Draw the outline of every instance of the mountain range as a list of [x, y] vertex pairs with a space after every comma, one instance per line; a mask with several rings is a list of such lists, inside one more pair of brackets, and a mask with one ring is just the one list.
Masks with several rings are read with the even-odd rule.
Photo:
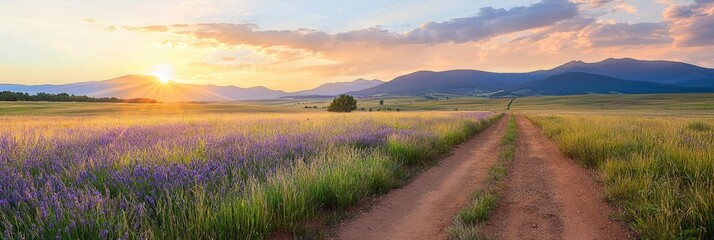
[[645, 61], [628, 58], [620, 59], [610, 58], [599, 62], [591, 63], [572, 61], [552, 69], [520, 73], [502, 73], [473, 70], [454, 70], [438, 72], [430, 71], [419, 71], [394, 78], [388, 82], [360, 79], [350, 82], [327, 83], [312, 89], [289, 93], [262, 87], [242, 88], [234, 86], [224, 86], [185, 84], [176, 82], [162, 83], [154, 77], [139, 75], [130, 75], [108, 80], [83, 82], [58, 85], [34, 85], [0, 84], [0, 91], [26, 92], [33, 94], [41, 92], [52, 93], [65, 93], [95, 97], [140, 98], [149, 98], [164, 101], [216, 101], [315, 97], [333, 96], [346, 93], [360, 97], [383, 96], [383, 95], [416, 96], [432, 94], [451, 94], [476, 96], [511, 97], [543, 95], [604, 94], [679, 93], [714, 92], [714, 69], [706, 68], [686, 63], [669, 61]]
[[454, 70], [439, 72], [421, 71], [401, 76], [378, 86], [349, 93], [360, 97], [386, 95], [418, 95], [439, 93], [446, 94], [472, 95], [490, 93], [495, 96], [566, 95], [596, 93], [667, 93], [690, 92], [714, 92], [714, 69], [705, 68], [685, 63], [668, 61], [645, 61], [628, 58], [620, 59], [611, 58], [595, 63], [587, 63], [580, 61], [572, 61], [552, 69], [521, 73], [499, 73], [474, 70]]
[[655, 93], [691, 93], [712, 91], [709, 89], [705, 89], [677, 86], [645, 81], [635, 81], [627, 80], [601, 75], [578, 72], [569, 72], [562, 74], [554, 75], [541, 80], [532, 81], [521, 85], [511, 90], [497, 93], [494, 96], [521, 96], [544, 95], [572, 95], [595, 94], [632, 94]]
[[56, 85], [36, 85], [0, 84], [0, 91], [26, 92], [32, 94], [43, 92], [48, 93], [67, 93], [77, 95], [85, 95], [93, 97], [115, 97], [124, 99], [141, 98], [149, 98], [167, 102], [186, 101], [220, 101], [239, 100], [272, 99], [292, 96], [309, 95], [332, 96], [347, 92], [360, 90], [378, 85], [384, 82], [377, 80], [369, 80], [359, 79], [352, 82], [341, 82], [324, 84], [313, 89], [291, 93], [260, 87], [243, 88], [234, 86], [227, 86], [205, 85], [185, 84], [176, 82], [162, 83], [155, 77], [140, 75], [128, 75], [122, 77], [101, 81], [93, 81]]

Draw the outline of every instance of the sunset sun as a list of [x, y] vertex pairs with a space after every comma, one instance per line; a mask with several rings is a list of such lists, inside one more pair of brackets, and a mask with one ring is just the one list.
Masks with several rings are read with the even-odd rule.
[[151, 75], [155, 77], [162, 83], [167, 83], [173, 79], [173, 68], [171, 65], [163, 64], [162, 65], [158, 65], [154, 67], [152, 73], [151, 71]]

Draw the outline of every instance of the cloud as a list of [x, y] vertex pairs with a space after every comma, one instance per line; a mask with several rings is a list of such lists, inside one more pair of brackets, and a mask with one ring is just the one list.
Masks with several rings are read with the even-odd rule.
[[599, 10], [599, 12], [594, 12], [600, 15], [608, 14], [606, 13], [610, 12], [625, 12], [631, 14], [638, 14], [638, 9], [632, 5], [628, 4], [625, 0], [571, 0], [580, 5], [583, 12], [587, 12], [589, 10]]
[[568, 1], [554, 0], [544, 0], [538, 3], [525, 7], [517, 7], [506, 10], [507, 9], [482, 8], [478, 14], [474, 17], [453, 19], [449, 21], [439, 23], [431, 22], [425, 24], [405, 34], [409, 42], [418, 43], [426, 43], [431, 44], [449, 42], [461, 43], [475, 41], [503, 34], [517, 32], [530, 29], [544, 27], [575, 16], [579, 13], [576, 5]]
[[509, 9], [484, 7], [473, 17], [458, 18], [442, 22], [430, 22], [423, 24], [418, 28], [402, 33], [391, 32], [377, 27], [333, 34], [309, 29], [285, 30], [260, 30], [257, 25], [249, 24], [211, 23], [164, 26], [124, 27], [124, 30], [146, 32], [168, 32], [192, 36], [198, 39], [211, 39], [223, 44], [232, 45], [245, 45], [263, 47], [281, 46], [319, 51], [323, 51], [339, 44], [366, 43], [384, 46], [419, 44], [461, 43], [478, 41], [505, 34], [544, 27], [578, 15], [577, 5], [566, 0], [543, 0], [529, 6], [516, 7]]
[[613, 10], [616, 11], [623, 11], [628, 13], [633, 14], [637, 13], [637, 9], [633, 6], [623, 2], [621, 3], [617, 3], [619, 4], [615, 5]]
[[598, 8], [602, 7], [607, 4], [613, 1], [614, 0], [574, 0], [575, 3], [580, 4], [586, 5], [591, 8]]
[[583, 30], [583, 38], [589, 41], [591, 47], [604, 47], [630, 45], [642, 45], [665, 44], [669, 44], [673, 41], [669, 34], [669, 28], [667, 24], [663, 23], [638, 23], [634, 24], [619, 22], [621, 23], [598, 23], [590, 26]]
[[634, 23], [607, 21], [598, 20], [594, 18], [590, 18], [579, 16], [531, 33], [532, 34], [516, 38], [511, 42], [517, 42], [524, 45], [532, 45], [536, 43], [545, 43], [541, 50], [556, 51], [562, 51], [566, 49], [583, 48], [611, 48], [615, 47], [657, 45], [665, 44], [667, 45], [671, 44], [673, 40], [669, 35], [669, 27], [667, 23]]
[[563, 33], [569, 33], [576, 34], [587, 27], [595, 23], [598, 19], [580, 16], [577, 17], [566, 20], [545, 28], [535, 31], [531, 34], [514, 39], [513, 42], [520, 42], [525, 43], [533, 41], [537, 41], [542, 40], [551, 36]]
[[169, 30], [169, 27], [167, 26], [150, 26], [138, 27], [124, 26], [123, 28], [128, 31], [147, 32], [165, 32]]
[[670, 32], [674, 38], [676, 45], [685, 47], [714, 45], [714, 17], [714, 0], [695, 0], [694, 3], [687, 5], [679, 5], [675, 4], [668, 7], [663, 14], [666, 20], [670, 22], [672, 26]]
[[263, 47], [282, 46], [293, 48], [309, 49], [316, 50], [321, 48], [330, 41], [332, 37], [327, 33], [319, 31], [307, 29], [300, 29], [292, 31], [286, 30], [278, 31], [274, 30], [260, 31], [256, 25], [250, 24], [210, 24], [200, 24], [183, 27], [174, 25], [173, 30], [174, 33], [187, 34], [191, 35], [199, 39], [212, 39], [220, 43], [230, 45], [246, 45]]
[[346, 32], [342, 33], [338, 33], [334, 35], [336, 41], [341, 42], [349, 43], [350, 42], [358, 42], [375, 44], [382, 45], [391, 45], [406, 44], [405, 39], [403, 34], [395, 33], [387, 30], [381, 29], [378, 25], [378, 27]]
[[73, 53], [77, 53], [77, 51], [73, 44], [65, 41], [57, 40], [51, 40], [49, 43], [51, 46], [57, 49], [68, 52]]

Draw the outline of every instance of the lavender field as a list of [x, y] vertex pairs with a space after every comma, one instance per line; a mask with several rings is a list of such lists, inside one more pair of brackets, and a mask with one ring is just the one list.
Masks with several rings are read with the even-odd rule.
[[0, 238], [5, 239], [224, 239], [262, 239], [277, 231], [290, 232], [298, 231], [304, 223], [327, 211], [344, 209], [373, 194], [382, 193], [398, 185], [407, 173], [408, 168], [424, 164], [494, 121], [496, 116], [487, 112], [457, 112], [403, 113], [310, 114], [231, 114], [83, 117], [3, 117], [0, 131]]

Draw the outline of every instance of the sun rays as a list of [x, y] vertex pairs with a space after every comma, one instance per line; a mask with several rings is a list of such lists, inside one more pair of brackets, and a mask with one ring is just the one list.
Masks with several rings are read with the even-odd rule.
[[154, 66], [153, 71], [152, 69], [151, 75], [156, 77], [160, 82], [165, 84], [170, 82], [173, 78], [173, 66], [166, 64], [162, 64], [160, 65]]

